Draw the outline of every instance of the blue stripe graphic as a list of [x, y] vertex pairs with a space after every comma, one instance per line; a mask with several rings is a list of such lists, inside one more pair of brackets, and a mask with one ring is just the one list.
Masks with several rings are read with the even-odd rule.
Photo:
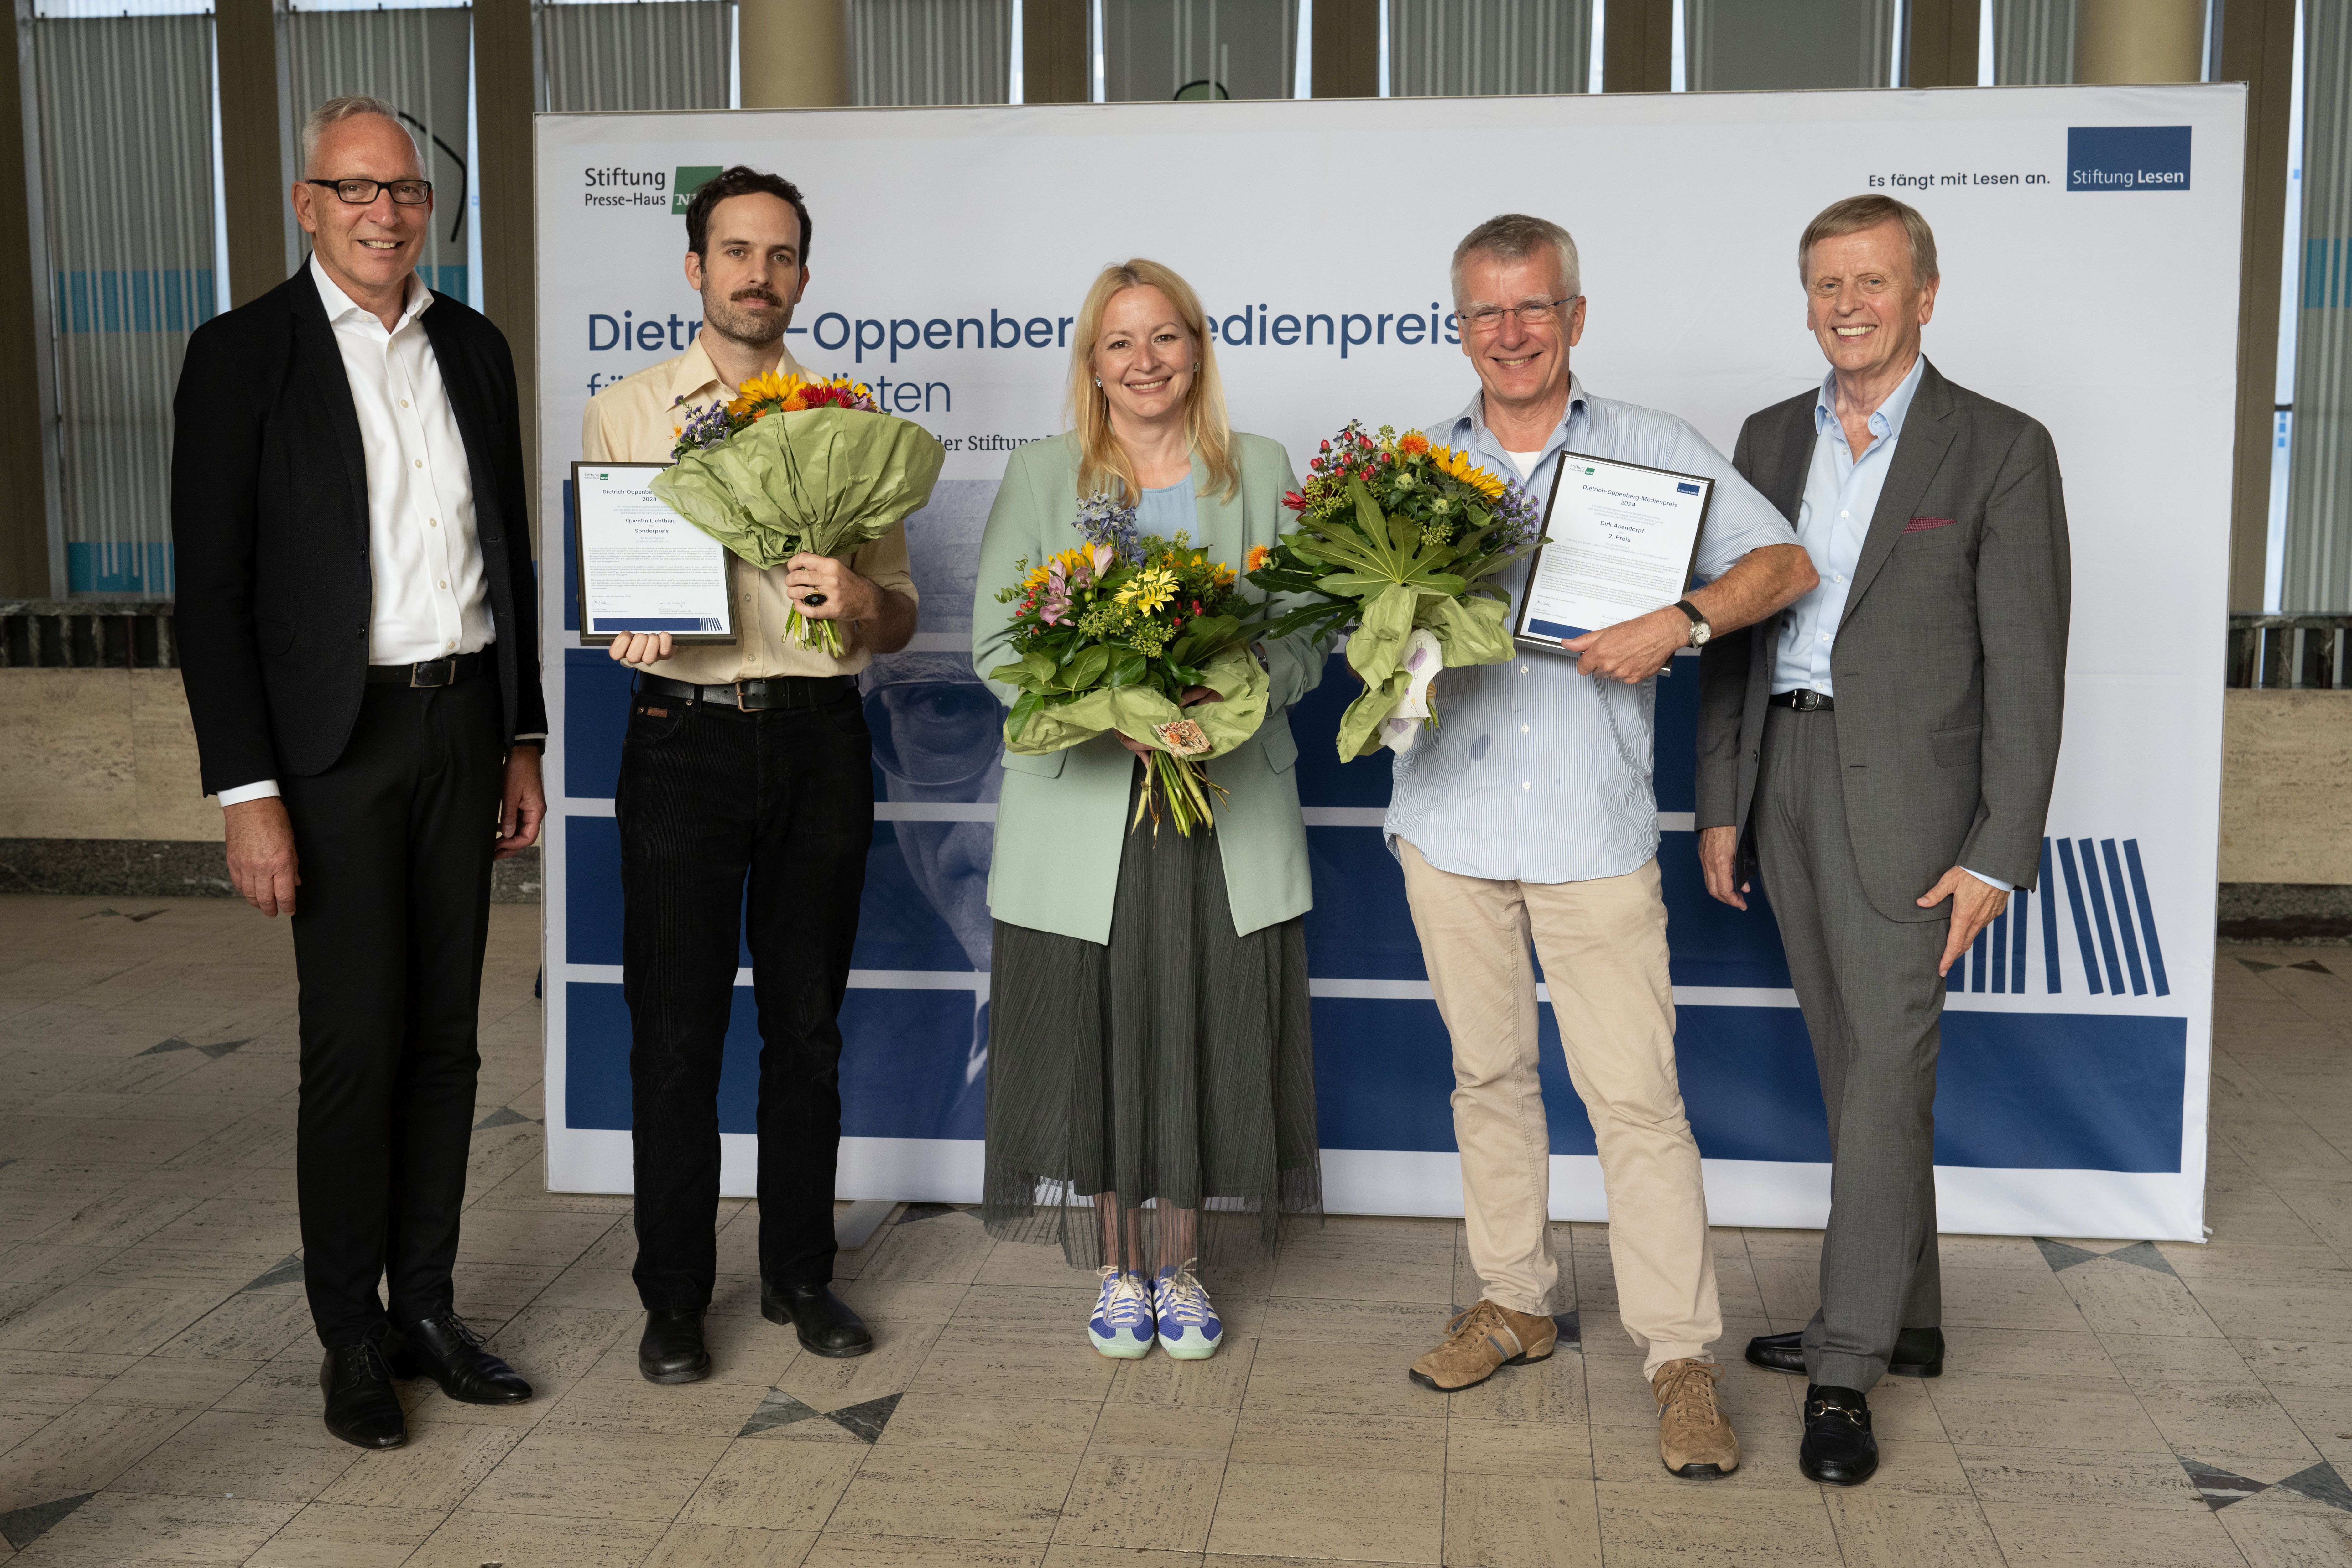
[[2100, 879], [2093, 841], [2086, 838], [2079, 841], [2082, 870], [2095, 915], [2110, 989], [2118, 996], [2123, 995], [2125, 985], [2105, 894]]
[[2124, 853], [2128, 864], [2135, 900], [2147, 946], [2156, 994], [2160, 997], [2169, 995], [2169, 988], [2137, 841], [2133, 839], [2124, 841]]
[[2102, 994], [2096, 953], [2084, 899], [2071, 841], [2063, 838], [2056, 841], [2058, 855], [2064, 875], [2070, 905], [2089, 990], [2094, 995]]
[[[2021, 885], [2012, 896], [2015, 919], [2011, 979], [2011, 991], [2021, 995], [2026, 993], [2027, 953], [2029, 942], [2029, 912], [2030, 890]], [[2046, 910], [2043, 922], [2047, 924]]]
[[2124, 893], [2124, 880], [2115, 839], [2106, 839], [2102, 843], [2108, 883], [2115, 891], [2116, 916], [2128, 966], [2135, 995], [2146, 995], [2147, 989], [2141, 964], [2139, 950]]
[[2006, 994], [2008, 965], [2007, 958], [2009, 916], [2005, 910], [1990, 923], [1987, 954], [1991, 975], [1991, 992]]
[[2056, 885], [2050, 838], [2045, 835], [2042, 840], [2039, 883], [2043, 893], [2042, 930], [2047, 992], [2052, 995], [2061, 994], [2062, 977], [2055, 902]]

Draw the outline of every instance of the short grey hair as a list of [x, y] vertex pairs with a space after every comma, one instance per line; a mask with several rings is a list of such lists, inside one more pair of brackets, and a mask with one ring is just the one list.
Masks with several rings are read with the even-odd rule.
[[1475, 254], [1486, 254], [1504, 261], [1521, 261], [1550, 248], [1557, 256], [1560, 284], [1568, 296], [1580, 295], [1580, 265], [1575, 241], [1565, 228], [1542, 218], [1518, 214], [1505, 214], [1486, 220], [1465, 235], [1454, 250], [1450, 270], [1451, 286], [1457, 304], [1461, 302], [1462, 272], [1466, 260]]
[[1939, 266], [1934, 233], [1926, 217], [1913, 206], [1883, 194], [1870, 193], [1843, 199], [1828, 206], [1810, 223], [1801, 235], [1798, 256], [1801, 282], [1809, 285], [1810, 251], [1818, 242], [1899, 221], [1905, 232], [1915, 287], [1939, 280]]
[[369, 95], [347, 95], [331, 99], [315, 107], [305, 119], [300, 131], [299, 148], [303, 177], [308, 178], [316, 173], [315, 160], [319, 142], [330, 126], [361, 115], [376, 115], [390, 120], [407, 136], [416, 154], [417, 167], [422, 174], [429, 170], [425, 150], [413, 129], [403, 120], [397, 108], [387, 100]]

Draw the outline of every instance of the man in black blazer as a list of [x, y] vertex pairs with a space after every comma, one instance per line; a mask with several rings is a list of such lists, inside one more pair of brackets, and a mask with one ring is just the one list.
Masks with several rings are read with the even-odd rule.
[[1934, 1377], [1942, 1368], [1932, 1115], [1946, 974], [2037, 869], [2060, 744], [2071, 596], [2070, 551], [2059, 468], [2050, 434], [2035, 419], [1948, 382], [1920, 351], [1940, 279], [1932, 229], [1915, 209], [1882, 195], [1834, 203], [1806, 227], [1798, 246], [1808, 320], [1832, 368], [1819, 386], [1750, 416], [1733, 464], [1795, 524], [1821, 581], [1784, 613], [1702, 652], [1696, 822], [1709, 893], [1743, 910], [1750, 868], [1760, 868], [1818, 1062], [1832, 1155], [1832, 1204], [1820, 1261], [1821, 1306], [1805, 1330], [1751, 1341], [1751, 1364], [1810, 1376], [1799, 1468], [1815, 1482], [1857, 1484], [1878, 1465], [1865, 1393], [1885, 1373]]
[[184, 673], [206, 789], [223, 800], [228, 869], [237, 891], [264, 914], [291, 915], [299, 988], [299, 1194], [308, 1301], [326, 1354], [320, 1375], [330, 1430], [362, 1448], [394, 1448], [406, 1435], [393, 1378], [429, 1375], [451, 1398], [494, 1405], [528, 1399], [531, 1389], [454, 1313], [452, 1275], [479, 1061], [476, 1030], [492, 862], [530, 846], [545, 810], [539, 766], [547, 724], [538, 672], [532, 572], [511, 354], [495, 326], [415, 276], [435, 205], [414, 141], [383, 100], [347, 97], [323, 104], [306, 121], [293, 205], [314, 255], [287, 284], [199, 329], [191, 340], [176, 394], [172, 506]]

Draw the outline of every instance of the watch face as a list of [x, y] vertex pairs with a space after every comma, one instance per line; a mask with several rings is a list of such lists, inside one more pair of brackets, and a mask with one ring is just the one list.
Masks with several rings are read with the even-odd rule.
[[1704, 646], [1711, 638], [1711, 628], [1706, 621], [1700, 621], [1694, 623], [1691, 629], [1690, 638], [1691, 645], [1695, 647]]

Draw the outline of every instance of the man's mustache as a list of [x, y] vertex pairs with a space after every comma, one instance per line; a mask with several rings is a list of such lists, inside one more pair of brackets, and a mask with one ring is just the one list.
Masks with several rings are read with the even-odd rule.
[[763, 301], [773, 307], [782, 308], [782, 302], [780, 297], [769, 291], [755, 288], [736, 293], [730, 298], [733, 302], [741, 302], [753, 299]]

